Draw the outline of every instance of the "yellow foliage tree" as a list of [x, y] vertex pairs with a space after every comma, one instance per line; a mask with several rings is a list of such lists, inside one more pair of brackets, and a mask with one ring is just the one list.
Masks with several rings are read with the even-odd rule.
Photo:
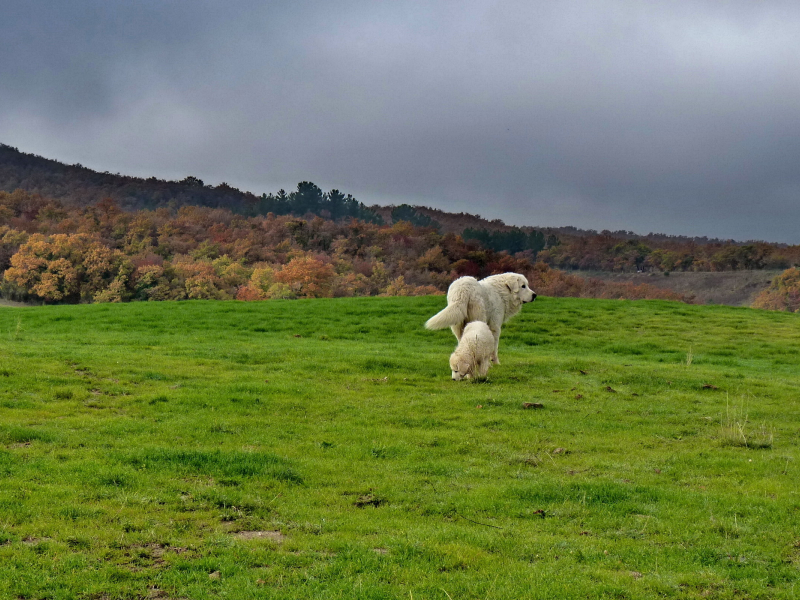
[[102, 292], [114, 283], [115, 294], [120, 300], [128, 297], [126, 286], [133, 268], [129, 261], [118, 251], [107, 247], [89, 234], [57, 234], [50, 236], [33, 233], [11, 258], [11, 267], [5, 271], [5, 278], [25, 291], [46, 301], [91, 301], [102, 296]]
[[224, 290], [224, 283], [217, 273], [211, 261], [207, 260], [195, 260], [187, 256], [180, 256], [173, 261], [172, 266], [175, 272], [178, 286], [183, 288], [187, 299], [214, 299], [223, 300], [233, 298], [230, 294]]
[[262, 265], [254, 268], [250, 278], [247, 284], [239, 288], [236, 298], [239, 300], [247, 301], [264, 300], [269, 298], [268, 292], [270, 288], [274, 283], [274, 269], [268, 265]]

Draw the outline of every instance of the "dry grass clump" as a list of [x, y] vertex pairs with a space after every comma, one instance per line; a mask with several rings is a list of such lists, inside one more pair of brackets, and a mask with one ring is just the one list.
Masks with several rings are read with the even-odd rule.
[[720, 438], [723, 446], [745, 447], [752, 449], [768, 449], [773, 447], [774, 439], [773, 428], [768, 426], [765, 422], [758, 425], [751, 423], [743, 406], [733, 409], [726, 403], [726, 415], [722, 421]]

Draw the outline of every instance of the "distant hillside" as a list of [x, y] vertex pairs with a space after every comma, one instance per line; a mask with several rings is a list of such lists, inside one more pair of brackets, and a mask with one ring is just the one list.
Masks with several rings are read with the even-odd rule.
[[[489, 220], [478, 215], [467, 213], [451, 213], [425, 206], [412, 206], [417, 212], [431, 218], [440, 225], [439, 230], [443, 233], [450, 233], [461, 234], [466, 228], [483, 229], [494, 231], [509, 231], [515, 229], [515, 227], [507, 225], [500, 219]], [[396, 206], [382, 206], [374, 205], [369, 208], [380, 215], [388, 223], [395, 222], [391, 215]], [[521, 228], [524, 229], [532, 229], [533, 227]]]
[[24, 152], [0, 143], [0, 191], [11, 192], [18, 189], [60, 202], [67, 208], [86, 208], [108, 198], [126, 212], [167, 208], [173, 213], [180, 207], [191, 206], [226, 209], [243, 216], [276, 215], [317, 216], [336, 221], [346, 221], [352, 218], [376, 224], [392, 224], [403, 220], [419, 228], [434, 228], [441, 234], [455, 234], [489, 249], [514, 255], [523, 251], [531, 259], [565, 270], [594, 270], [608, 272], [730, 271], [742, 270], [783, 269], [800, 264], [800, 246], [655, 234], [639, 235], [630, 231], [607, 231], [583, 230], [573, 227], [545, 227], [535, 223], [522, 227], [509, 226], [499, 219], [488, 220], [476, 214], [447, 212], [427, 206], [367, 206], [350, 195], [334, 190], [324, 192], [312, 182], [299, 182], [296, 190], [287, 193], [283, 190], [258, 196], [237, 189], [225, 183], [210, 187], [197, 177], [188, 176], [180, 181], [166, 181], [151, 177], [147, 179], [94, 171], [78, 164], [70, 165]]
[[[523, 272], [542, 295], [606, 298], [655, 298], [738, 304], [749, 303], [758, 292], [769, 285], [772, 296], [761, 304], [767, 308], [794, 307], [796, 270], [788, 267], [800, 264], [800, 246], [726, 241], [565, 228], [517, 227], [469, 213], [455, 214], [425, 206], [368, 206], [337, 190], [325, 192], [311, 182], [300, 182], [295, 191], [255, 195], [224, 184], [209, 186], [195, 176], [173, 181], [97, 172], [79, 165], [67, 165], [0, 144], [0, 298], [33, 302], [74, 302], [206, 298], [254, 299], [362, 295], [405, 295], [444, 292], [454, 278], [465, 274], [480, 277], [504, 271]], [[780, 283], [774, 275], [785, 269]]]
[[198, 178], [188, 177], [181, 182], [161, 180], [153, 177], [147, 179], [94, 171], [79, 164], [67, 165], [57, 161], [22, 152], [8, 145], [0, 144], [0, 190], [9, 192], [19, 189], [60, 200], [67, 206], [80, 207], [94, 204], [105, 198], [112, 198], [122, 208], [129, 211], [191, 205], [230, 209], [234, 212], [244, 212], [248, 206], [257, 202], [259, 197], [247, 192], [243, 192], [224, 183], [214, 187], [205, 185]]
[[[621, 240], [640, 240], [658, 243], [695, 244], [733, 244], [740, 245], [748, 243], [734, 240], [722, 240], [717, 238], [681, 236], [656, 233], [649, 233], [644, 235], [624, 230], [610, 231], [606, 230], [602, 231], [581, 229], [571, 226], [563, 226], [557, 227], [534, 224], [523, 226], [516, 226], [508, 225], [500, 219], [486, 219], [479, 215], [467, 213], [452, 213], [425, 206], [412, 207], [420, 213], [428, 216], [439, 223], [441, 232], [461, 234], [465, 229], [482, 229], [506, 232], [519, 229], [527, 233], [533, 230], [537, 230], [547, 235], [554, 235], [558, 237], [574, 237], [583, 238], [601, 235]], [[391, 223], [392, 206], [384, 207], [375, 205], [369, 208], [382, 216], [387, 223]], [[786, 244], [774, 244], [779, 247]]]
[[[207, 186], [201, 179], [191, 176], [179, 181], [168, 181], [151, 177], [147, 179], [91, 170], [79, 164], [69, 165], [54, 160], [23, 152], [11, 146], [0, 144], [0, 190], [9, 192], [20, 189], [58, 200], [69, 206], [80, 207], [95, 204], [105, 198], [112, 198], [125, 211], [148, 210], [164, 207], [175, 208], [186, 205], [193, 205], [228, 209], [239, 214], [258, 214], [263, 198], [281, 198], [281, 192], [259, 196], [239, 190], [224, 183], [217, 186]], [[415, 206], [415, 210], [437, 222], [442, 233], [460, 233], [467, 228], [503, 231], [514, 229], [498, 219], [492, 220], [468, 213], [450, 213], [429, 207]], [[380, 216], [385, 223], [393, 223], [392, 212], [397, 207], [372, 205], [367, 209]]]
[[[11, 146], [0, 144], [0, 190], [9, 192], [19, 189], [60, 200], [67, 206], [80, 207], [91, 205], [105, 198], [112, 198], [123, 209], [129, 211], [191, 205], [228, 209], [238, 214], [259, 214], [265, 200], [281, 198], [281, 191], [260, 196], [239, 190], [225, 183], [215, 186], [205, 185], [201, 179], [189, 175], [181, 181], [163, 180], [151, 177], [147, 179], [106, 172], [98, 172], [78, 164], [68, 165], [58, 161], [23, 152]], [[561, 237], [586, 237], [602, 235], [622, 240], [640, 240], [658, 243], [693, 244], [743, 243], [702, 237], [673, 236], [655, 233], [642, 235], [629, 231], [606, 231], [584, 230], [569, 226], [561, 227], [548, 227], [537, 224], [520, 227], [509, 226], [499, 219], [489, 220], [479, 215], [467, 213], [453, 213], [425, 206], [414, 206], [413, 210], [434, 220], [442, 233], [460, 234], [466, 229], [497, 231], [523, 230], [527, 233], [534, 229]], [[361, 206], [380, 216], [385, 223], [392, 223], [394, 206]]]

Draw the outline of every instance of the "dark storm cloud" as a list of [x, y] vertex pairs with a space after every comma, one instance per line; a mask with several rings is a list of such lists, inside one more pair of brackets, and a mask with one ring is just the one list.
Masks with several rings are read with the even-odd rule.
[[5, 2], [0, 10], [0, 141], [65, 162], [78, 161], [101, 170], [172, 177], [194, 174], [210, 182], [225, 181], [258, 192], [292, 186], [303, 178], [351, 192], [364, 202], [409, 202], [471, 212], [517, 224], [560, 225], [800, 242], [796, 216], [800, 203], [800, 111], [800, 8], [781, 2], [467, 2], [389, 3], [359, 2], [82, 2]]

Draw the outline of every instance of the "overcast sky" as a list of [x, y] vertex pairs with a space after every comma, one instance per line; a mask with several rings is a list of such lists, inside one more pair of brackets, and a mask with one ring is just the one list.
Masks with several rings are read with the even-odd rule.
[[800, 243], [800, 2], [769, 0], [585, 1], [377, 0], [214, 1], [4, 0], [0, 5], [0, 142], [70, 164], [78, 162], [96, 170], [173, 179], [192, 174], [211, 184], [224, 182], [257, 193], [291, 190], [302, 180], [351, 193], [366, 204], [419, 204], [456, 212], [464, 211], [518, 225], [563, 226]]

